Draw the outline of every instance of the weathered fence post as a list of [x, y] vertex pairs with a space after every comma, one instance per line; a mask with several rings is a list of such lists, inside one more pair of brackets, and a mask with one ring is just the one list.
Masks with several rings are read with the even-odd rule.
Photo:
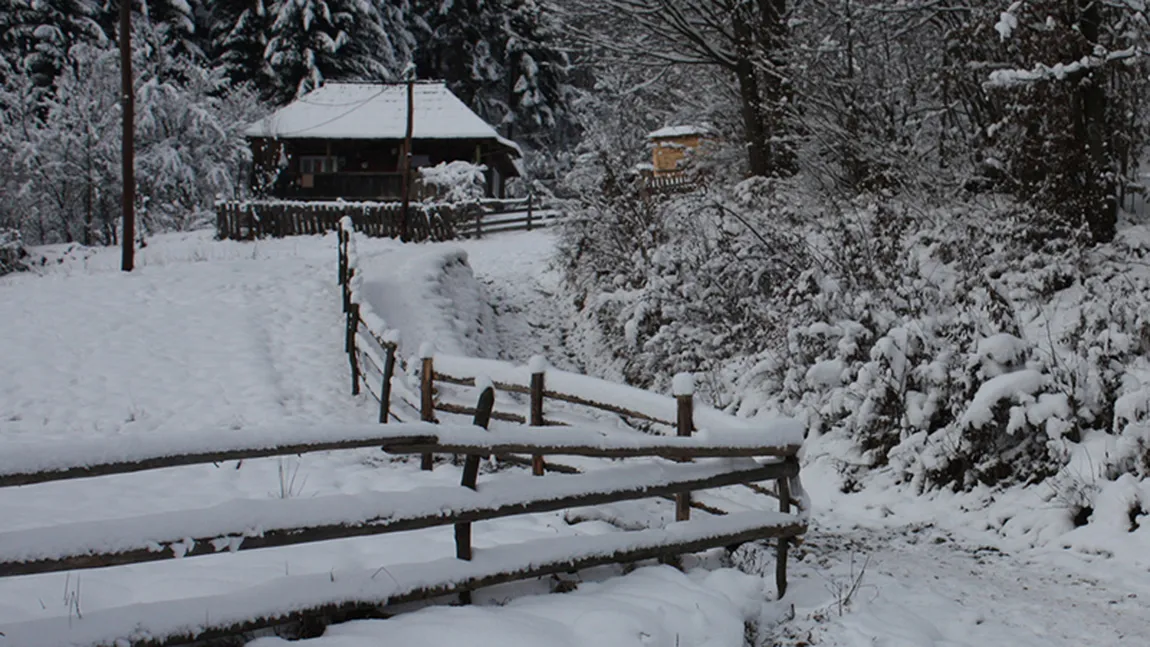
[[[473, 424], [485, 429], [489, 426], [494, 404], [494, 389], [489, 380], [481, 380], [487, 383], [483, 388], [477, 404]], [[471, 529], [471, 522], [466, 523], [459, 523], [454, 525], [457, 558], [468, 561], [472, 560]], [[462, 474], [461, 485], [472, 490], [476, 490], [480, 456], [469, 454], [466, 458]], [[471, 604], [471, 591], [460, 591], [460, 602], [464, 604]], [[482, 381], [478, 379], [476, 381], [478, 386]]]
[[338, 238], [338, 244], [337, 246], [339, 258], [338, 273], [338, 283], [341, 287], [346, 285], [346, 274], [348, 261], [346, 233], [341, 229], [337, 230]]
[[358, 357], [355, 340], [359, 322], [359, 304], [354, 303], [349, 306], [347, 317], [347, 334], [346, 343], [352, 379], [352, 396], [360, 394]]
[[482, 220], [484, 213], [483, 207], [477, 207], [476, 209], [474, 238], [482, 238]]
[[532, 221], [533, 217], [533, 193], [529, 193], [528, 197], [527, 206], [527, 214], [526, 227], [527, 231], [531, 231], [533, 225]]
[[[680, 373], [675, 375], [673, 379], [672, 390], [677, 402], [677, 436], [682, 437], [690, 437], [694, 429], [693, 416], [693, 405], [694, 383], [693, 376], [689, 373]], [[676, 521], [689, 521], [690, 514], [691, 494], [687, 492], [676, 494]]]
[[[782, 599], [787, 589], [787, 563], [789, 540], [783, 536], [778, 539], [776, 562], [776, 584], [778, 595], [778, 599]], [[788, 479], [783, 478], [777, 480], [777, 487], [779, 498], [779, 512], [790, 513], [790, 489]], [[797, 458], [789, 457], [785, 461], [797, 463]]]
[[381, 388], [379, 422], [385, 424], [389, 421], [390, 408], [391, 380], [394, 374], [396, 346], [388, 343], [385, 347], [385, 356]]
[[[529, 425], [535, 427], [541, 427], [545, 425], [543, 410], [543, 406], [545, 382], [545, 374], [547, 363], [545, 357], [536, 355], [532, 357], [529, 363], [529, 369], [531, 373], [530, 384], [530, 414]], [[544, 456], [536, 454], [532, 458], [532, 473], [536, 476], [542, 476], [545, 471]]]
[[[434, 345], [425, 342], [420, 348], [421, 364], [421, 420], [425, 422], [435, 422], [433, 388], [434, 390]], [[424, 452], [421, 456], [421, 470], [430, 471], [433, 467], [433, 454]]]

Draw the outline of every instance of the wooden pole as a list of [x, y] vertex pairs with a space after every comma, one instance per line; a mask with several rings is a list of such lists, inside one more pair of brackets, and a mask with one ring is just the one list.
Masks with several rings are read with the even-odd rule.
[[[494, 404], [494, 388], [489, 386], [482, 391], [477, 404], [476, 413], [473, 419], [473, 424], [486, 429], [489, 425]], [[471, 529], [471, 522], [455, 524], [454, 528], [455, 534], [457, 558], [468, 561], [472, 560]], [[478, 455], [471, 454], [466, 457], [461, 482], [462, 486], [473, 490], [477, 490], [477, 479], [480, 459]], [[465, 604], [470, 604], [472, 599], [470, 590], [462, 590], [459, 595], [460, 603]]]
[[358, 357], [355, 340], [359, 322], [359, 304], [351, 304], [347, 316], [347, 338], [346, 342], [352, 379], [352, 396], [360, 394]]
[[414, 118], [414, 78], [409, 78], [406, 84], [407, 105], [406, 130], [401, 162], [402, 166], [402, 195], [401, 242], [410, 242], [410, 204], [412, 145]]
[[526, 227], [527, 231], [532, 231], [533, 205], [533, 193], [529, 193], [527, 205], [527, 214]]
[[380, 405], [379, 422], [384, 424], [389, 423], [391, 386], [391, 380], [394, 373], [396, 347], [388, 344], [385, 348], [386, 353], [383, 370]]
[[[673, 392], [677, 402], [677, 435], [681, 437], [691, 437], [694, 428], [693, 419], [693, 397], [694, 387], [692, 375], [686, 373], [682, 373], [675, 376], [673, 380]], [[691, 496], [689, 492], [684, 492], [676, 495], [676, 521], [689, 521], [691, 504]]]
[[[433, 390], [434, 380], [434, 369], [433, 354], [430, 349], [425, 348], [423, 352], [421, 378], [421, 420], [425, 422], [435, 422]], [[433, 467], [433, 454], [424, 452], [421, 456], [421, 470], [431, 471]]]
[[[545, 423], [543, 412], [543, 406], [545, 386], [545, 378], [546, 360], [540, 356], [536, 356], [531, 359], [530, 366], [531, 373], [530, 384], [530, 414], [529, 425], [535, 427], [543, 427]], [[536, 476], [542, 476], [545, 472], [544, 456], [536, 453], [532, 458], [532, 473]]]
[[[494, 403], [494, 387], [487, 387], [481, 392], [472, 424], [486, 429], [489, 425]], [[471, 523], [461, 523], [455, 525], [457, 557], [464, 560], [470, 560], [472, 556], [470, 537]], [[473, 490], [477, 490], [477, 478], [480, 459], [478, 455], [471, 454], [466, 457], [462, 477], [461, 485]]]
[[[776, 562], [776, 584], [779, 600], [783, 598], [787, 589], [787, 564], [789, 541], [781, 536], [778, 540]], [[790, 513], [790, 490], [788, 478], [777, 479], [779, 502], [779, 512]], [[789, 457], [786, 462], [793, 462], [797, 468], [797, 460]]]
[[134, 212], [135, 190], [134, 165], [134, 88], [131, 58], [132, 54], [131, 39], [131, 13], [132, 5], [129, 0], [120, 0], [120, 47], [121, 65], [122, 141], [122, 271], [131, 272], [134, 268], [135, 216]]

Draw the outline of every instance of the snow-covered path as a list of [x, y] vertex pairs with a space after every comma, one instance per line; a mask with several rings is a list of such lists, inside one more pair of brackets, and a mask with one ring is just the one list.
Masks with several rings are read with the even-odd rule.
[[569, 347], [567, 340], [575, 310], [573, 305], [560, 299], [562, 275], [559, 271], [551, 267], [555, 240], [554, 230], [539, 230], [531, 232], [517, 232], [455, 242], [468, 253], [469, 263], [485, 289], [496, 314], [496, 328], [500, 349], [499, 358], [525, 364], [532, 355], [543, 355], [556, 367], [571, 370], [580, 370], [579, 360]]

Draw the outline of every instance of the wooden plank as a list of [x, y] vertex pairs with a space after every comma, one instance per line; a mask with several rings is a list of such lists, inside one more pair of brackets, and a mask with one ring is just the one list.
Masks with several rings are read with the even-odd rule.
[[[228, 550], [253, 550], [406, 531], [587, 506], [673, 495], [683, 491], [706, 489], [791, 476], [798, 468], [790, 463], [775, 463], [746, 469], [735, 469], [700, 477], [697, 471], [674, 477], [675, 466], [667, 466], [660, 474], [660, 482], [615, 489], [604, 485], [602, 474], [592, 473], [563, 477], [570, 486], [568, 493], [549, 497], [520, 489], [516, 495], [506, 497], [503, 503], [488, 506], [481, 500], [470, 506], [455, 500], [436, 502], [424, 491], [386, 493], [396, 501], [411, 499], [417, 509], [430, 510], [405, 516], [386, 516], [301, 528], [262, 528], [258, 536], [244, 537], [251, 522], [240, 520], [235, 528], [210, 536], [195, 537], [189, 550], [186, 536], [174, 537], [152, 536], [140, 546], [117, 551], [99, 552], [88, 547], [75, 553], [28, 561], [10, 560], [0, 562], [0, 577], [4, 577], [142, 563], [176, 558], [177, 553], [183, 558], [220, 554]], [[51, 528], [54, 533], [78, 533], [91, 524], [70, 524]], [[227, 542], [218, 549], [218, 539], [243, 538], [232, 545]], [[7, 533], [10, 542], [20, 533]]]
[[393, 447], [385, 444], [384, 451], [395, 454], [402, 454], [432, 452], [437, 453], [522, 454], [567, 455], [609, 458], [644, 457], [660, 457], [676, 459], [727, 457], [791, 457], [800, 449], [798, 445], [729, 446], [709, 445], [653, 445], [630, 447], [609, 447], [586, 445], [550, 445], [544, 440], [539, 442], [523, 442], [480, 444], [449, 442], [424, 445], [414, 444]]
[[155, 469], [214, 463], [317, 452], [356, 449], [362, 448], [401, 445], [408, 443], [426, 444], [434, 441], [435, 437], [425, 434], [402, 437], [382, 435], [378, 437], [277, 445], [261, 448], [250, 448], [185, 454], [181, 455], [150, 458], [132, 461], [116, 461], [37, 472], [19, 472], [0, 474], [0, 487], [19, 486], [65, 480], [131, 473]]

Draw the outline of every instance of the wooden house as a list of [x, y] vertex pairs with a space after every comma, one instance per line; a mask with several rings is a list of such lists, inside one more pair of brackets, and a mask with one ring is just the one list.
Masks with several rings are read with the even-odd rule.
[[682, 163], [692, 151], [698, 150], [705, 142], [714, 138], [710, 130], [704, 127], [686, 125], [666, 127], [649, 133], [647, 137], [652, 146], [652, 172], [655, 177], [660, 176], [678, 174], [682, 169]]
[[[253, 193], [260, 196], [287, 199], [393, 200], [401, 197], [402, 177], [401, 164], [408, 119], [407, 84], [327, 83], [249, 126], [245, 133], [252, 151], [253, 166], [252, 181]], [[486, 165], [486, 192], [489, 197], [505, 197], [506, 179], [520, 175], [521, 150], [472, 111], [441, 82], [416, 82], [413, 86], [412, 179], [419, 177], [414, 168], [461, 160]]]

